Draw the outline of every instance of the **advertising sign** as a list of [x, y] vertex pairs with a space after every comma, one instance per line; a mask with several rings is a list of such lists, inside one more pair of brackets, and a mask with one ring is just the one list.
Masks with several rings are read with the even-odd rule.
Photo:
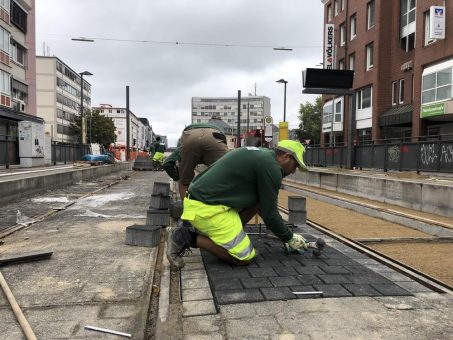
[[441, 115], [445, 113], [445, 103], [438, 103], [440, 104], [425, 105], [421, 107], [421, 118], [426, 118], [428, 117]]
[[334, 25], [332, 24], [326, 24], [325, 33], [324, 55], [324, 68], [329, 69], [334, 69], [335, 65], [334, 46], [335, 41], [334, 40]]
[[445, 7], [443, 6], [431, 6], [430, 9], [430, 28], [429, 37], [432, 39], [445, 39]]

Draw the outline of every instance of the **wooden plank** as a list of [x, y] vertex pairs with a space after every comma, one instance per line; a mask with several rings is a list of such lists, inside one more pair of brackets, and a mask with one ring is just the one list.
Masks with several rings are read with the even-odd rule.
[[0, 266], [2, 266], [13, 263], [23, 262], [27, 262], [40, 260], [50, 258], [53, 253], [54, 252], [35, 252], [31, 253], [27, 253], [19, 255], [13, 255], [8, 257], [2, 258], [0, 258]]

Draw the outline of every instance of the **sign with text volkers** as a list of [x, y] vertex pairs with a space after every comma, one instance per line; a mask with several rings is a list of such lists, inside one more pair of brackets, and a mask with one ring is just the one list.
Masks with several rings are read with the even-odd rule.
[[325, 34], [324, 55], [324, 68], [329, 69], [334, 69], [335, 67], [335, 61], [334, 50], [335, 46], [334, 35], [334, 25], [332, 24], [326, 24], [325, 29]]

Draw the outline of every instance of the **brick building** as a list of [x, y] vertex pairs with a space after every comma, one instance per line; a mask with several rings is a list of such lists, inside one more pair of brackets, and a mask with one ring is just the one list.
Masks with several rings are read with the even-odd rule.
[[[397, 138], [414, 139], [419, 136], [441, 136], [442, 139], [453, 138], [453, 96], [452, 92], [453, 46], [453, 1], [429, 0], [320, 0], [324, 6], [324, 26], [334, 25], [334, 56], [331, 67], [338, 69], [349, 69], [355, 71], [353, 86], [356, 97], [356, 114], [354, 124], [349, 124], [348, 117], [352, 107], [352, 96], [341, 97], [323, 96], [323, 123], [321, 137], [321, 144], [325, 145], [331, 142], [337, 145], [347, 142], [348, 126], [352, 125], [355, 130], [354, 140], [359, 143], [378, 142], [383, 139]], [[324, 68], [328, 61], [324, 60]], [[436, 34], [437, 39], [431, 37]]]

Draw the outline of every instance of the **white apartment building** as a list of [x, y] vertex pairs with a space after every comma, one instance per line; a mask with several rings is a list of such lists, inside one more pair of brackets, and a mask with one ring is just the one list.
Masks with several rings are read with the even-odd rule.
[[0, 0], [0, 164], [19, 164], [18, 121], [30, 121], [40, 124], [44, 123], [41, 118], [36, 117], [36, 107], [35, 38], [35, 0]]
[[[152, 128], [149, 124], [147, 118], [138, 118], [135, 114], [130, 111], [130, 147], [140, 150], [148, 149], [151, 144], [154, 137]], [[114, 107], [109, 104], [101, 104], [97, 107], [93, 107], [93, 110], [99, 110], [100, 114], [112, 118], [115, 128], [116, 141], [115, 144], [116, 147], [126, 147], [127, 138], [126, 133], [126, 108], [120, 107]]]
[[[37, 115], [45, 120], [45, 131], [51, 135], [53, 141], [75, 143], [80, 142], [82, 136], [73, 136], [69, 128], [74, 116], [80, 115], [81, 91], [81, 75], [73, 70], [56, 56], [36, 56], [36, 63], [37, 106]], [[83, 79], [83, 109], [86, 114], [91, 108], [91, 87], [90, 83]]]
[[[237, 133], [238, 102], [237, 97], [192, 97], [191, 123], [208, 123], [212, 117], [219, 118], [226, 123], [233, 129], [233, 133]], [[241, 98], [241, 112], [240, 119], [241, 133], [246, 132], [248, 123], [249, 131], [252, 130], [262, 129], [264, 125], [264, 117], [270, 115], [270, 98], [263, 96], [250, 96]]]

